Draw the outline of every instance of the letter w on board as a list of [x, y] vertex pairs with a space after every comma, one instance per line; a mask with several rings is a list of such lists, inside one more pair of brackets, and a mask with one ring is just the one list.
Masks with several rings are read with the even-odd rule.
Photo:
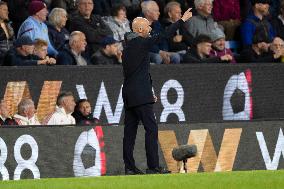
[[[189, 159], [187, 165], [189, 172], [197, 172], [200, 165], [201, 164], [205, 172], [222, 171], [232, 171], [242, 131], [242, 128], [236, 129], [225, 129], [218, 157], [216, 152], [209, 132], [207, 129], [201, 130], [191, 130], [188, 140], [188, 144], [195, 144], [197, 147], [197, 155], [194, 157]], [[159, 131], [159, 140], [161, 148], [163, 153], [169, 170], [173, 172], [179, 172], [182, 171], [178, 169], [178, 163], [172, 157], [171, 153], [173, 148], [178, 145], [175, 132], [166, 130], [168, 131]]]

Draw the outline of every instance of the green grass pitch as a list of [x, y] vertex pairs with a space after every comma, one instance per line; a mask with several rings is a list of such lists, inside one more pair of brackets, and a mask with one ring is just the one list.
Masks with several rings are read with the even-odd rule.
[[241, 189], [245, 188], [252, 189], [269, 189], [267, 188], [275, 189], [284, 189], [284, 169], [279, 171], [245, 171], [233, 172], [211, 173], [201, 173], [179, 174], [157, 175], [127, 176], [109, 176], [97, 177], [75, 178], [64, 178], [44, 179], [32, 180], [8, 181], [0, 181], [0, 189], [137, 189], [210, 189]]

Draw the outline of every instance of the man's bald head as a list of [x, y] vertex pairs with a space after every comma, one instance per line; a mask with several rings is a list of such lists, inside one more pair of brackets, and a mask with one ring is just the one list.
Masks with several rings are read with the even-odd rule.
[[145, 18], [141, 17], [137, 17], [133, 20], [132, 24], [132, 28], [133, 32], [137, 33], [139, 36], [144, 37], [148, 37], [151, 30], [150, 24], [148, 20]]

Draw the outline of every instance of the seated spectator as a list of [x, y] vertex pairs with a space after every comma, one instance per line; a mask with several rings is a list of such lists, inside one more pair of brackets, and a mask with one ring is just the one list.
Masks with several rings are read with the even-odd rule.
[[33, 53], [35, 57], [35, 59], [40, 61], [43, 62], [39, 64], [44, 64], [48, 65], [49, 63], [49, 65], [56, 64], [56, 59], [55, 59], [51, 57], [47, 56], [48, 43], [46, 41], [39, 39], [38, 38], [35, 42], [34, 47], [34, 51]]
[[45, 61], [39, 60], [33, 55], [34, 49], [34, 41], [31, 40], [29, 36], [21, 36], [21, 37], [17, 39], [14, 43], [14, 48], [8, 51], [4, 59], [4, 66], [33, 66], [48, 63]]
[[275, 32], [275, 35], [281, 38], [282, 39], [284, 39], [284, 0], [282, 0], [280, 6], [280, 14], [276, 17], [272, 19], [271, 23], [273, 28]]
[[185, 54], [184, 58], [183, 63], [212, 63], [229, 62], [232, 60], [232, 56], [228, 54], [224, 55], [220, 57], [210, 57], [210, 53], [212, 44], [211, 43], [211, 39], [209, 36], [202, 34], [195, 38], [191, 49]]
[[60, 8], [53, 8], [48, 17], [48, 22], [47, 24], [49, 37], [50, 41], [53, 46], [57, 51], [62, 50], [67, 43], [68, 43], [69, 37], [69, 32], [65, 27], [67, 19], [67, 13], [64, 9]]
[[[114, 39], [120, 42], [124, 41], [124, 36], [126, 32], [131, 32], [129, 22], [126, 16], [126, 10], [125, 6], [121, 5], [117, 5], [113, 7], [112, 10], [111, 14], [112, 16], [102, 18], [104, 19], [104, 20], [111, 30], [112, 30]], [[121, 42], [120, 45], [120, 49], [123, 50], [123, 47]]]
[[[178, 53], [168, 51], [169, 49], [167, 41], [167, 39], [165, 38], [161, 40], [160, 39], [159, 43], [154, 45], [150, 51], [150, 61], [156, 64], [162, 64], [162, 63], [166, 64], [175, 63], [173, 64], [180, 63], [181, 57]], [[162, 26], [158, 20], [159, 18], [160, 13], [159, 8], [156, 2], [149, 0], [151, 1], [146, 1], [142, 2], [141, 7], [142, 7], [142, 11], [145, 17], [149, 22], [151, 26], [152, 29], [150, 34], [153, 35], [164, 33], [164, 28], [163, 30]]]
[[82, 99], [76, 102], [75, 110], [72, 114], [76, 121], [76, 125], [93, 125], [97, 124], [99, 120], [98, 119], [93, 117], [93, 115], [91, 111], [91, 106], [88, 100], [86, 99]]
[[61, 8], [67, 11], [68, 14], [70, 14], [76, 11], [76, 0], [52, 0], [50, 6], [51, 9], [56, 8]]
[[82, 53], [85, 51], [87, 43], [86, 44], [86, 39], [85, 34], [79, 31], [73, 31], [70, 35], [69, 44], [70, 45], [66, 47], [61, 51], [60, 51], [57, 57], [57, 65], [74, 65], [85, 66], [88, 64], [89, 64], [88, 58]]
[[41, 125], [37, 118], [35, 114], [35, 109], [34, 102], [30, 99], [22, 99], [18, 105], [18, 113], [13, 116], [13, 117], [18, 124], [19, 125]]
[[10, 23], [8, 23], [9, 18], [8, 17], [8, 10], [7, 3], [2, 1], [0, 1], [0, 65], [4, 64], [3, 63], [4, 58], [7, 52], [11, 47], [12, 49], [14, 38], [15, 40], [14, 31], [12, 27], [11, 27]]
[[231, 50], [225, 47], [225, 35], [223, 31], [221, 29], [217, 28], [212, 33], [210, 37], [211, 37], [212, 43], [212, 48], [210, 52], [210, 57], [220, 57], [225, 55], [229, 55], [233, 58], [232, 59], [229, 63], [236, 63], [236, 61]]
[[74, 124], [76, 123], [74, 118], [71, 114], [74, 112], [75, 104], [76, 106], [73, 95], [71, 92], [62, 92], [57, 98], [56, 108], [54, 112], [51, 115], [47, 116], [43, 122], [43, 124], [52, 125], [76, 125]]
[[198, 15], [194, 16], [185, 23], [185, 27], [188, 32], [194, 37], [196, 37], [200, 35], [201, 34], [207, 35], [211, 35], [212, 31], [218, 27], [218, 25], [213, 19], [211, 15], [213, 6], [212, 2], [214, 1], [212, 0], [194, 0], [194, 4]]
[[[186, 31], [184, 27], [182, 27], [178, 29], [175, 34], [174, 37], [168, 39], [169, 47], [169, 51], [176, 52], [184, 51], [184, 53], [188, 50], [188, 46], [190, 46], [192, 41], [193, 37], [189, 34]], [[165, 10], [164, 10], [166, 17], [163, 22], [164, 27], [166, 28], [172, 24], [176, 22], [180, 19], [181, 19], [182, 13], [181, 15], [182, 11], [180, 5], [178, 2], [172, 1], [173, 2], [169, 2], [165, 7]]]
[[274, 38], [275, 34], [271, 25], [267, 19], [266, 20], [266, 16], [268, 16], [269, 12], [269, 0], [252, 0], [252, 11], [247, 17], [244, 21], [241, 26], [241, 30], [242, 44], [244, 48], [249, 46], [253, 44], [252, 43], [253, 37], [257, 30], [261, 31], [265, 34], [265, 38], [268, 38], [270, 41]]
[[0, 105], [0, 126], [3, 125], [18, 125], [18, 124], [9, 114], [9, 110], [8, 112], [7, 106], [4, 100], [1, 100]]
[[98, 50], [99, 49], [99, 45], [102, 38], [109, 35], [113, 35], [111, 30], [105, 23], [99, 15], [93, 15], [92, 13], [94, 6], [93, 1], [91, 0], [77, 0], [77, 6], [78, 12], [75, 13], [71, 16], [69, 25], [70, 25], [69, 31], [80, 31], [84, 33], [86, 37], [88, 45], [90, 48], [90, 54], [92, 54]]
[[251, 47], [243, 50], [241, 53], [241, 57], [240, 61], [244, 63], [263, 63], [280, 62], [280, 60], [282, 52], [278, 51], [273, 52], [269, 50], [270, 42], [271, 42], [269, 38], [264, 33], [260, 32], [258, 33], [256, 33], [253, 37], [253, 43]]
[[24, 21], [19, 29], [17, 37], [25, 36], [29, 36], [32, 40], [38, 39], [42, 39], [48, 42], [48, 54], [55, 57], [58, 53], [56, 49], [54, 48], [50, 42], [48, 34], [48, 29], [45, 23], [46, 19], [48, 13], [46, 5], [41, 1], [31, 1], [28, 8], [30, 16]]
[[283, 63], [284, 61], [284, 41], [279, 37], [275, 37], [272, 42], [270, 46], [270, 50], [275, 54], [281, 54], [281, 58], [278, 60]]
[[92, 55], [91, 60], [92, 64], [97, 65], [108, 65], [121, 64], [122, 62], [122, 53], [120, 49], [119, 48], [119, 43], [113, 37], [109, 36], [107, 36], [102, 40], [101, 45], [102, 46], [97, 52]]
[[235, 33], [236, 29], [240, 26], [241, 21], [240, 8], [240, 0], [214, 0], [213, 3], [213, 16], [214, 20], [218, 22], [218, 24], [222, 25], [224, 29], [224, 30], [227, 40], [234, 40], [235, 38]]

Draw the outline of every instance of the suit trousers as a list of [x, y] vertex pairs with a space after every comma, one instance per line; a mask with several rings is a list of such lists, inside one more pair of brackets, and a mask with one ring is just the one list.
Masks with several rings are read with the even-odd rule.
[[141, 121], [144, 126], [145, 132], [145, 146], [147, 161], [147, 165], [150, 170], [154, 168], [159, 167], [158, 144], [158, 125], [157, 125], [153, 110], [153, 104], [147, 104], [141, 105], [136, 107], [125, 109], [125, 125], [124, 129], [123, 148], [123, 156], [125, 168], [132, 169], [135, 167], [135, 162], [133, 154], [137, 132], [139, 121]]

